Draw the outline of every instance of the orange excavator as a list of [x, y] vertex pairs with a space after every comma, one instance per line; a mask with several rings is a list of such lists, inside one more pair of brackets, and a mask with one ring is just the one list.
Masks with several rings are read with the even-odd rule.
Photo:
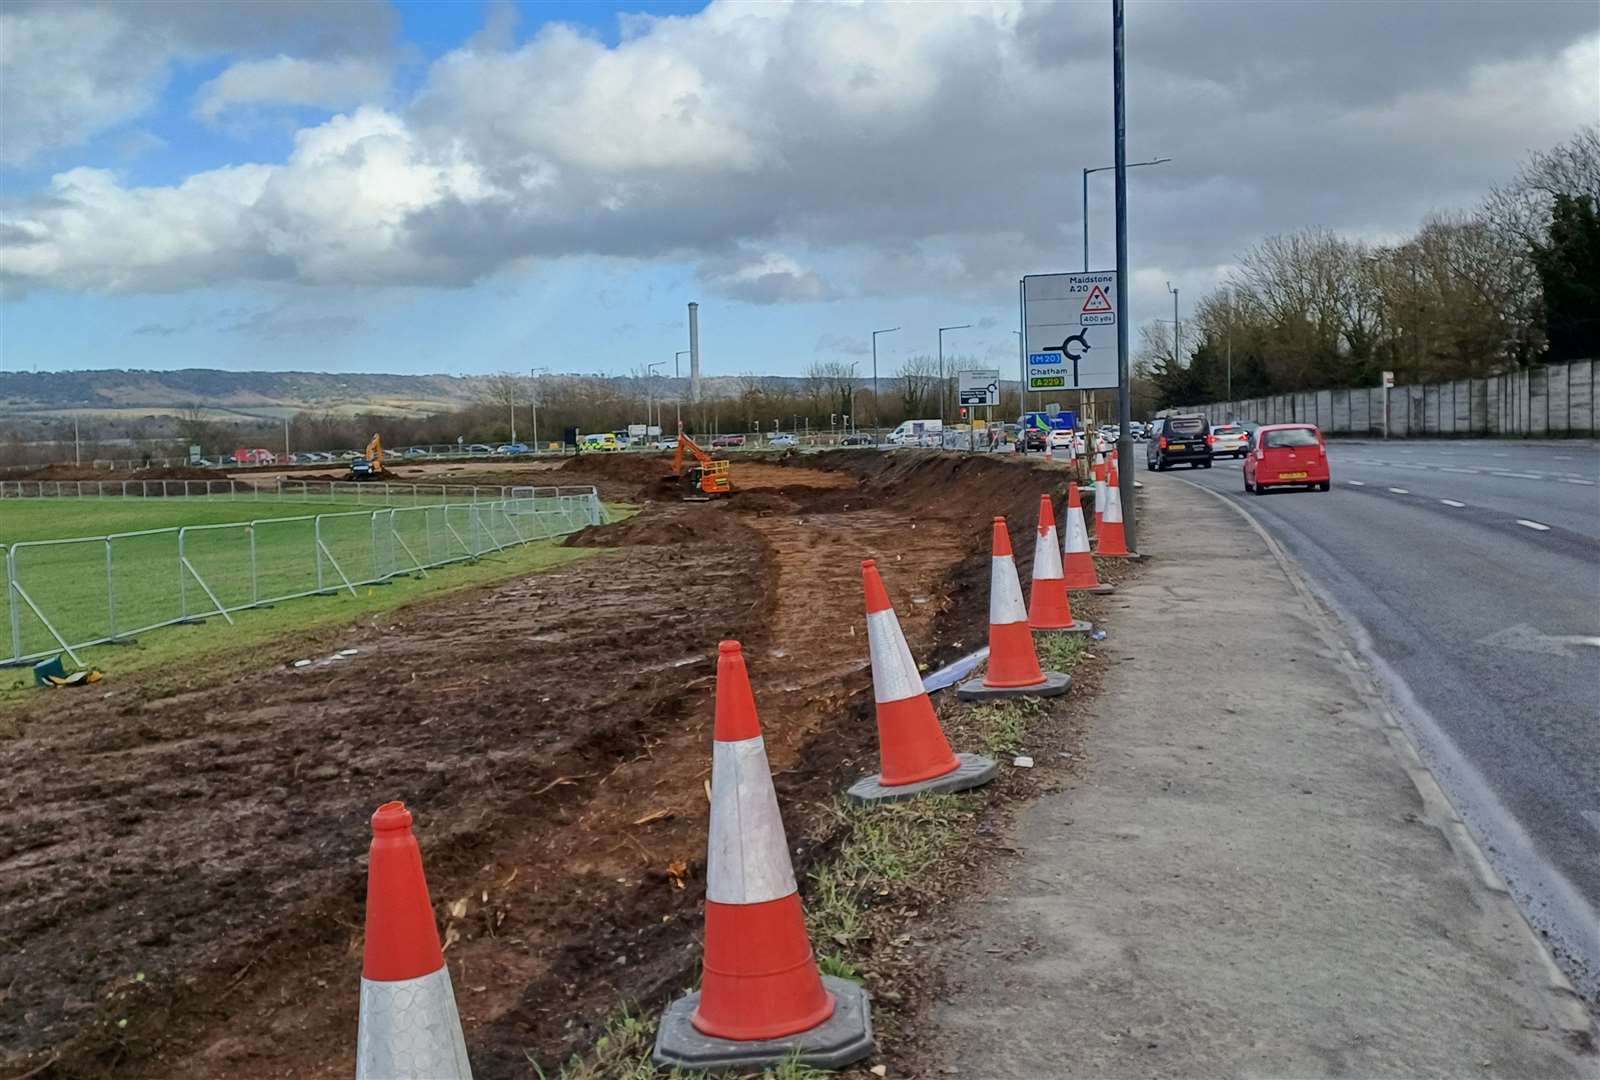
[[[714, 497], [727, 496], [733, 493], [729, 461], [714, 458], [685, 433], [680, 424], [673, 461], [673, 476], [682, 479], [685, 501], [707, 501]], [[684, 468], [684, 456], [686, 448], [696, 463]]]

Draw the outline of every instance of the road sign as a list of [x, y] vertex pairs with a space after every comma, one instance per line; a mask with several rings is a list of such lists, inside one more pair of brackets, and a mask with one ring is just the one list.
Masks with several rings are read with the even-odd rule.
[[1395, 384], [1395, 377], [1393, 371], [1386, 370], [1382, 372], [1382, 386], [1385, 388], [1392, 388]]
[[1026, 331], [1027, 391], [1116, 388], [1118, 384], [1118, 355], [1115, 271], [1030, 275], [1023, 279], [1024, 316]]
[[958, 371], [958, 404], [964, 406], [995, 406], [999, 404], [999, 391], [1000, 373], [998, 369], [975, 369]]

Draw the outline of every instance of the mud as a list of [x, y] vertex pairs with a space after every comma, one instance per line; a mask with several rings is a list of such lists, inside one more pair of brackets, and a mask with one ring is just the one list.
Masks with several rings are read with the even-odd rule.
[[[713, 504], [654, 503], [626, 522], [585, 531], [571, 543], [618, 549], [558, 570], [420, 605], [315, 644], [316, 665], [232, 672], [211, 688], [165, 698], [113, 680], [103, 698], [34, 698], [21, 718], [22, 736], [0, 744], [0, 952], [8, 957], [8, 986], [0, 989], [0, 1069], [49, 1076], [241, 1077], [347, 1075], [354, 1034], [369, 813], [384, 799], [402, 797], [413, 808], [475, 1068], [481, 1076], [522, 1075], [590, 1043], [623, 997], [655, 1003], [693, 979], [703, 890], [705, 797], [716, 641], [743, 639], [801, 874], [827, 838], [814, 829], [814, 808], [876, 762], [858, 565], [876, 557], [916, 656], [938, 664], [982, 642], [987, 608], [989, 518], [1009, 514], [1022, 577], [1027, 581], [1038, 492], [1059, 486], [1058, 476], [1009, 461], [868, 453], [821, 455], [805, 464], [736, 463], [737, 496]], [[660, 462], [631, 458], [632, 478], [617, 464], [577, 469], [617, 487], [652, 487]]]
[[107, 483], [129, 481], [188, 480], [225, 481], [229, 479], [227, 474], [218, 470], [193, 467], [156, 467], [115, 471], [70, 465], [56, 464], [4, 477], [7, 481], [46, 482], [96, 481]]

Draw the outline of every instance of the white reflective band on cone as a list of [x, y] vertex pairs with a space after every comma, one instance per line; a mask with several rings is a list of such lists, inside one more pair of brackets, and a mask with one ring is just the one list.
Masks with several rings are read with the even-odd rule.
[[471, 1080], [471, 1072], [447, 966], [415, 979], [391, 981], [361, 980], [356, 1080]]
[[1108, 491], [1105, 510], [1103, 517], [1105, 521], [1119, 523], [1123, 521], [1122, 509], [1119, 489], [1108, 486]]
[[1085, 552], [1090, 551], [1090, 545], [1083, 513], [1081, 507], [1071, 507], [1068, 512], [1065, 551], [1070, 552]]
[[1000, 625], [1027, 621], [1027, 612], [1014, 562], [1011, 556], [994, 556], [992, 560], [990, 599], [990, 625]]
[[875, 702], [879, 704], [898, 701], [917, 696], [924, 692], [922, 680], [892, 608], [867, 614], [867, 626]]
[[1033, 575], [1034, 580], [1063, 578], [1064, 574], [1060, 551], [1057, 545], [1056, 530], [1052, 524], [1043, 536], [1037, 536], [1034, 554]]
[[788, 896], [797, 890], [787, 849], [787, 843], [762, 738], [758, 736], [744, 741], [714, 741], [712, 787], [707, 874], [707, 900], [726, 904], [758, 904]]

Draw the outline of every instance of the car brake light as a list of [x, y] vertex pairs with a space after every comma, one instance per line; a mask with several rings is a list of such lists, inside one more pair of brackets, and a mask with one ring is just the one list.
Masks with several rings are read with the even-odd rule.
[[1206, 445], [1214, 445], [1216, 441], [1216, 436], [1208, 434], [1206, 437]]
[[1165, 449], [1168, 444], [1167, 438], [1163, 435], [1158, 438], [1158, 448]]

